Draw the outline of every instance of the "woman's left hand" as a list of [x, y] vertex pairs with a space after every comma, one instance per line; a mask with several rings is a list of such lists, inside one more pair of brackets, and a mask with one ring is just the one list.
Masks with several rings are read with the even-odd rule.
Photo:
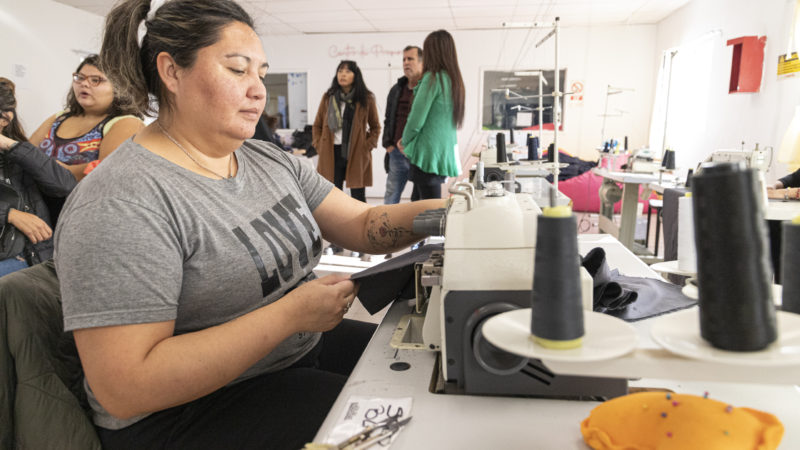
[[17, 141], [14, 140], [4, 135], [0, 134], [0, 151], [5, 151], [9, 149], [13, 146], [17, 144]]
[[404, 152], [404, 146], [402, 144], [402, 139], [401, 139], [397, 141], [397, 149], [399, 149], [403, 154]]

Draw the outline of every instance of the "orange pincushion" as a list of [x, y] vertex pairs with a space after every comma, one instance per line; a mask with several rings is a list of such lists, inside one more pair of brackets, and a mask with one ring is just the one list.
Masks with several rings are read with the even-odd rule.
[[580, 425], [585, 442], [594, 449], [723, 449], [727, 450], [740, 449], [776, 449], [781, 440], [784, 430], [780, 421], [771, 414], [747, 408], [736, 407], [714, 400], [693, 395], [648, 392], [627, 395], [610, 400], [596, 407]]

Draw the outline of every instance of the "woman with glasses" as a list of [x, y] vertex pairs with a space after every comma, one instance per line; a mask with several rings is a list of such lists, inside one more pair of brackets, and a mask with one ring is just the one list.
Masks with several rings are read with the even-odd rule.
[[[46, 120], [30, 137], [30, 143], [37, 146], [49, 156], [58, 160], [72, 173], [76, 180], [80, 181], [101, 161], [114, 151], [121, 143], [135, 134], [143, 128], [144, 124], [126, 99], [118, 97], [114, 92], [113, 85], [99, 68], [100, 64], [99, 55], [90, 55], [81, 62], [72, 77], [72, 86], [68, 93], [66, 101], [66, 109], [55, 114]], [[54, 226], [63, 205], [63, 198], [46, 197]]]
[[102, 160], [124, 141], [142, 129], [144, 125], [124, 99], [116, 97], [111, 83], [99, 68], [99, 57], [91, 54], [81, 62], [72, 78], [72, 86], [67, 96], [66, 109], [48, 118], [32, 135], [30, 141], [41, 149], [48, 155], [62, 162], [79, 181], [88, 173], [87, 168], [93, 162]]
[[76, 185], [76, 179], [55, 160], [48, 157], [28, 142], [16, 111], [15, 85], [9, 80], [0, 77], [0, 276], [22, 269], [51, 257], [53, 253], [52, 231], [48, 208], [43, 199], [42, 194], [58, 197], [66, 197]]

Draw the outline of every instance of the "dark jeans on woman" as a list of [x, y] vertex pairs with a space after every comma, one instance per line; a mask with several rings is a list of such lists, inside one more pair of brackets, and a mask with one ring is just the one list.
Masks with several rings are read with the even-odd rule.
[[[347, 159], [343, 158], [341, 154], [341, 145], [334, 145], [334, 185], [342, 191], [346, 175]], [[350, 188], [350, 193], [351, 197], [366, 203], [365, 188]]]
[[302, 359], [289, 368], [272, 373], [265, 374], [225, 387], [192, 402], [155, 413], [128, 427], [118, 430], [97, 429], [104, 449], [300, 449], [308, 442], [312, 441], [376, 328], [374, 324], [345, 319], [331, 331], [325, 332], [317, 346]]
[[413, 187], [412, 200], [438, 199], [441, 198], [441, 186], [447, 177], [422, 171], [421, 169], [413, 164], [409, 166], [408, 179], [413, 182]]

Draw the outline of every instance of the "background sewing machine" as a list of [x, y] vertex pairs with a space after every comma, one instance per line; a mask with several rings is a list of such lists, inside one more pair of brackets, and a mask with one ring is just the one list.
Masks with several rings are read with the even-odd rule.
[[[445, 236], [444, 249], [416, 267], [417, 299], [417, 314], [404, 317], [399, 323], [392, 345], [398, 348], [440, 351], [437, 391], [452, 393], [563, 397], [617, 396], [627, 393], [627, 381], [623, 379], [556, 375], [539, 361], [510, 354], [491, 345], [481, 334], [483, 323], [492, 316], [515, 309], [530, 307], [533, 276], [537, 218], [542, 211], [529, 195], [506, 191], [499, 182], [488, 182], [485, 189], [475, 189], [470, 183], [462, 182], [450, 190], [456, 198], [446, 214], [446, 221], [423, 219], [415, 222], [415, 232]], [[582, 285], [584, 308], [591, 308], [593, 293], [591, 277], [582, 269]]]
[[661, 160], [657, 160], [655, 154], [648, 148], [642, 148], [634, 151], [629, 161], [629, 171], [640, 173], [656, 173], [661, 169], [662, 165]]
[[[767, 147], [763, 149], [759, 149], [759, 145], [757, 142], [753, 150], [736, 150], [732, 149], [715, 151], [707, 158], [702, 162], [736, 162], [743, 161], [748, 168], [754, 168], [759, 170], [763, 173], [769, 169], [772, 157], [772, 147]], [[703, 163], [701, 162], [698, 167]]]
[[[480, 179], [489, 182], [496, 181], [510, 184], [514, 186], [513, 191], [517, 193], [525, 193], [530, 195], [536, 204], [541, 207], [549, 204], [551, 184], [544, 178], [552, 174], [555, 163], [540, 160], [532, 161], [515, 161], [510, 159], [506, 162], [497, 162], [496, 148], [490, 147], [476, 155], [480, 160], [471, 168], [469, 178], [473, 185], [477, 185], [476, 179]], [[559, 191], [556, 195], [556, 205], [568, 205], [571, 199]], [[564, 168], [569, 165], [561, 162], [558, 167]]]

